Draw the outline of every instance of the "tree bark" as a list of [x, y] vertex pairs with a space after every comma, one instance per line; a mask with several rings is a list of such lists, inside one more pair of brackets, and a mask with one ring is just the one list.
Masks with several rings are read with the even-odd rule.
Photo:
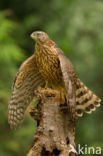
[[30, 113], [32, 117], [36, 120], [37, 120], [37, 128], [34, 137], [34, 141], [32, 147], [27, 155], [28, 156], [74, 156], [78, 155], [76, 153], [75, 133], [77, 121], [77, 117], [75, 120], [71, 121], [70, 118], [70, 114], [68, 111], [67, 105], [65, 102], [61, 101], [60, 94], [58, 91], [53, 90], [49, 89], [46, 90], [42, 89], [38, 89], [35, 94], [39, 102], [36, 107], [37, 108], [31, 109]]

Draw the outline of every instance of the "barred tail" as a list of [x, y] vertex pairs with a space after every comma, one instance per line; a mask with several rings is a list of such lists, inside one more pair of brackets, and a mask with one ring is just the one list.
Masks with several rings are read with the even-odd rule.
[[99, 107], [100, 105], [101, 99], [97, 96], [91, 91], [78, 79], [77, 78], [76, 89], [76, 105], [77, 115], [81, 117], [82, 116], [84, 111], [89, 114], [93, 113], [91, 112], [94, 111], [95, 111], [96, 107]]

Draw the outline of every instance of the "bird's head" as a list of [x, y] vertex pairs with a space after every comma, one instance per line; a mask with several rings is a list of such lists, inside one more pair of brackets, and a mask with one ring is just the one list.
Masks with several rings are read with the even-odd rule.
[[47, 34], [45, 32], [41, 31], [35, 31], [30, 35], [31, 37], [31, 38], [37, 42], [41, 43], [45, 43], [48, 39], [49, 38]]

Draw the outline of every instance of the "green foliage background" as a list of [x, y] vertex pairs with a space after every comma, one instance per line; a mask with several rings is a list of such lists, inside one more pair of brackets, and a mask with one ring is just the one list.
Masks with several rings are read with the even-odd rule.
[[[0, 156], [21, 156], [25, 155], [28, 151], [33, 140], [34, 131], [36, 127], [36, 123], [31, 119], [28, 112], [26, 113], [24, 122], [19, 128], [15, 130], [11, 130], [8, 124], [7, 117], [7, 109], [11, 94], [11, 88], [14, 77], [21, 63], [22, 62], [33, 53], [34, 43], [30, 37], [31, 32], [37, 30], [41, 30], [47, 32], [52, 39], [54, 40], [70, 59], [74, 65], [76, 71], [81, 80], [92, 90], [99, 96], [102, 98], [103, 90], [103, 0], [44, 0], [8, 0], [1, 0], [0, 3]], [[81, 118], [79, 119], [78, 123], [76, 136], [77, 142], [82, 145], [95, 146], [93, 147], [99, 146], [103, 149], [103, 104], [101, 107], [94, 112], [94, 113], [90, 115], [86, 114]], [[103, 156], [103, 150], [102, 155]]]

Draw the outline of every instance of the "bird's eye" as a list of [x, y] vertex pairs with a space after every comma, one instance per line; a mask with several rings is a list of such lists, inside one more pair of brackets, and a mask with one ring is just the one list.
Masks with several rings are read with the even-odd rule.
[[41, 33], [38, 32], [37, 35], [39, 38], [41, 35]]

